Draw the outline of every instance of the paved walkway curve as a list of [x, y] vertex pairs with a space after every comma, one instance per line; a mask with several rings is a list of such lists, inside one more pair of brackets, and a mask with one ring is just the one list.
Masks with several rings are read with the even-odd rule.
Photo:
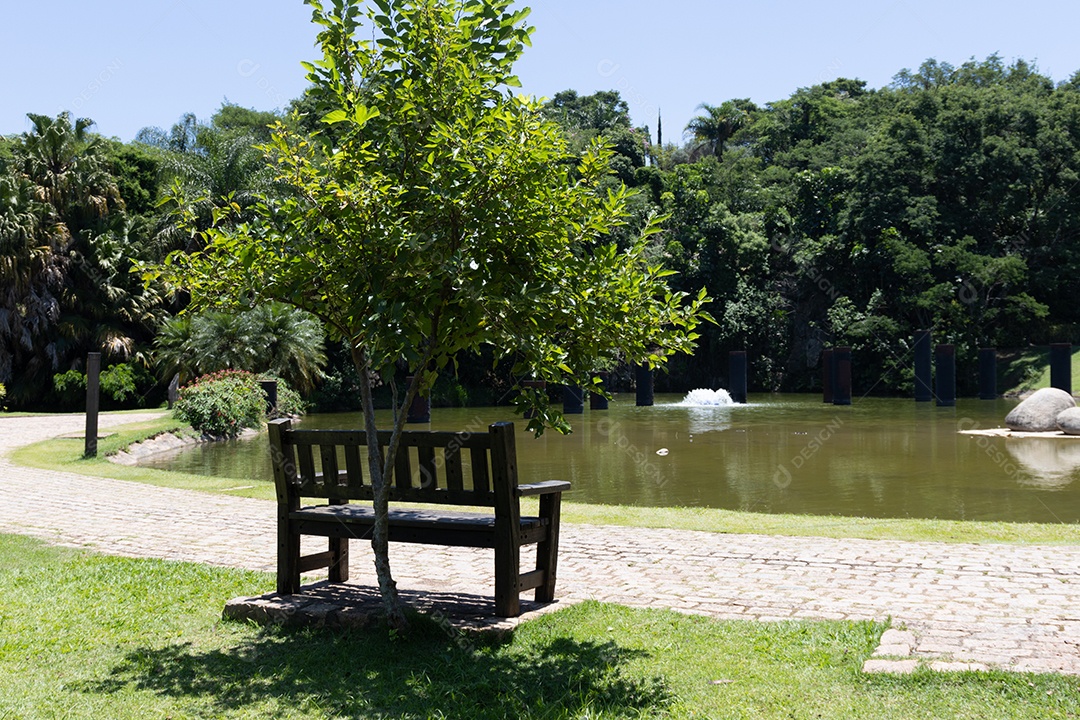
[[[947, 661], [1080, 675], [1080, 546], [1018, 546], [734, 535], [676, 530], [567, 525], [561, 541], [558, 596], [563, 602], [592, 598], [643, 607], [666, 607], [723, 618], [772, 619], [886, 619], [913, 632], [909, 635], [892, 633], [879, 652], [890, 656], [909, 655], [912, 661]], [[274, 563], [274, 508], [271, 502], [191, 492], [15, 466], [6, 456], [12, 448], [82, 429], [82, 415], [0, 419], [0, 532], [28, 534], [59, 544], [124, 555], [182, 560], [271, 571]], [[391, 558], [400, 587], [407, 589], [491, 594], [491, 551], [394, 545]], [[357, 543], [352, 568], [354, 581], [374, 582], [368, 553]], [[102, 416], [102, 428], [133, 421], [131, 416]]]

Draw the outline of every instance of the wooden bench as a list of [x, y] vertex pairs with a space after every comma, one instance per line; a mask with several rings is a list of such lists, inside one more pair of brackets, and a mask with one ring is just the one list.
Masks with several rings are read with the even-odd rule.
[[[535, 588], [535, 601], [552, 602], [555, 590], [561, 494], [571, 487], [567, 481], [547, 481], [519, 486], [513, 423], [499, 422], [482, 433], [404, 431], [396, 458], [393, 485], [390, 491], [389, 541], [494, 548], [495, 614], [505, 618], [520, 614], [519, 593]], [[373, 500], [373, 488], [365, 479], [367, 435], [363, 430], [294, 430], [289, 419], [270, 421], [269, 432], [278, 502], [278, 553], [277, 592], [286, 595], [300, 591], [300, 573], [328, 567], [330, 583], [348, 581], [349, 539], [370, 539], [374, 523], [372, 505], [349, 502]], [[301, 557], [300, 542], [302, 534], [329, 537], [329, 550]], [[448, 510], [404, 509], [399, 506], [408, 503], [492, 508], [483, 513]], [[537, 544], [536, 569], [521, 573], [520, 547]], [[539, 496], [538, 516], [521, 516], [520, 497]], [[390, 432], [379, 432], [379, 451], [385, 454]], [[326, 504], [304, 505], [303, 499], [326, 499]]]

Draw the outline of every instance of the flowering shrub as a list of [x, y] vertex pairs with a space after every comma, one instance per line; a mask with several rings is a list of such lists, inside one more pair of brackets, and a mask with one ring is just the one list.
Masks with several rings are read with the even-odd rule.
[[257, 428], [265, 418], [266, 400], [257, 376], [246, 371], [226, 370], [202, 376], [181, 389], [175, 412], [176, 417], [204, 434], [229, 438], [236, 438], [244, 428]]

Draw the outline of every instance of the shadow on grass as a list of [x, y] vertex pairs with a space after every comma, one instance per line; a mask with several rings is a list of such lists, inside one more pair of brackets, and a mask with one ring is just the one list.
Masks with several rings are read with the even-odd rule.
[[186, 643], [162, 648], [145, 647], [129, 653], [112, 670], [107, 679], [84, 685], [83, 692], [108, 694], [135, 688], [222, 713], [243, 709], [310, 706], [319, 710], [318, 714], [380, 717], [439, 716], [462, 718], [556, 718], [601, 712], [649, 716], [669, 705], [672, 695], [663, 679], [631, 677], [622, 667], [625, 662], [646, 653], [621, 648], [612, 642], [584, 642], [562, 637], [537, 638], [525, 643], [480, 636], [451, 636], [429, 620], [417, 618], [408, 638], [394, 638], [384, 629], [340, 633], [318, 630], [261, 629], [230, 649], [199, 650]]

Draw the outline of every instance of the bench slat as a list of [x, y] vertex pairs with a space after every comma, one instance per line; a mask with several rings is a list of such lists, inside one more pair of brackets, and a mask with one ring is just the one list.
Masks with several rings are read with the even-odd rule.
[[405, 445], [401, 445], [398, 450], [395, 466], [395, 487], [399, 490], [407, 490], [413, 487], [412, 482], [412, 474], [409, 447]]
[[444, 471], [445, 475], [446, 488], [450, 491], [463, 491], [464, 487], [462, 465], [460, 448], [456, 446], [447, 446], [444, 453], [445, 467]]
[[488, 454], [484, 449], [470, 448], [473, 490], [477, 492], [486, 493], [490, 492], [490, 485], [488, 465]]
[[306, 444], [296, 444], [300, 477], [299, 487], [302, 495], [307, 492], [319, 493], [320, 489], [316, 483], [321, 483], [321, 477], [316, 474], [313, 457], [313, 446]]
[[435, 448], [428, 446], [417, 446], [418, 464], [418, 486], [421, 491], [436, 490], [439, 486], [438, 477], [438, 470], [436, 464]]
[[364, 486], [364, 479], [363, 464], [360, 455], [359, 446], [355, 445], [346, 445], [344, 451], [346, 464], [347, 482], [347, 486], [351, 488], [359, 488]]
[[323, 479], [324, 489], [329, 493], [334, 492], [341, 486], [339, 472], [337, 454], [335, 446], [331, 445], [319, 445], [320, 462], [322, 470], [321, 474]]

